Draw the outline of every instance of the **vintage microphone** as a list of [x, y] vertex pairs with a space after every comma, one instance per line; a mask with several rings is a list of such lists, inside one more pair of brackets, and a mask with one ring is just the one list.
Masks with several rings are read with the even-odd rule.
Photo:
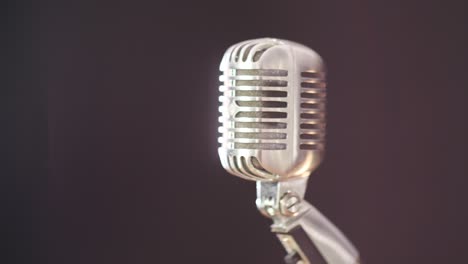
[[319, 55], [307, 47], [290, 41], [266, 38], [241, 42], [230, 47], [225, 53], [220, 66], [221, 75], [220, 98], [220, 146], [218, 151], [223, 167], [233, 175], [257, 182], [257, 194], [256, 205], [263, 214], [273, 220], [272, 230], [277, 236], [288, 253], [285, 259], [286, 263], [317, 264], [321, 263], [338, 264], [351, 264], [360, 263], [358, 252], [342, 233], [316, 209], [304, 200], [308, 176], [320, 164], [324, 154], [325, 132], [325, 106], [326, 96], [325, 67]]

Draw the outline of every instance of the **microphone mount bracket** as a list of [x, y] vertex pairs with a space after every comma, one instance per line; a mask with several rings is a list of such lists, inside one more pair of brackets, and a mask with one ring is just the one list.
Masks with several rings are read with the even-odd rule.
[[283, 221], [295, 216], [300, 215], [304, 210], [303, 206], [301, 206], [303, 201], [307, 185], [308, 177], [285, 181], [257, 181], [257, 195], [256, 204], [261, 213], [267, 217], [271, 218], [276, 221]]
[[270, 229], [276, 235], [288, 254], [285, 258], [286, 264], [360, 264], [359, 255], [352, 245], [342, 233], [324, 216], [313, 206], [304, 200], [307, 184], [308, 177], [292, 179], [285, 181], [257, 181], [257, 194], [256, 205], [260, 212], [267, 217], [273, 220], [273, 224]]

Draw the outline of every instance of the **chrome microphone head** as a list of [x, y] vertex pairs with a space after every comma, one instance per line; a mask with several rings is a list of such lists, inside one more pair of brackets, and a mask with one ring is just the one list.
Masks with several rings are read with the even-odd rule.
[[221, 145], [218, 150], [223, 167], [232, 174], [255, 181], [281, 181], [297, 177], [307, 177], [319, 164], [323, 158], [325, 138], [325, 102], [326, 98], [325, 69], [324, 63], [318, 54], [309, 48], [294, 42], [269, 38], [263, 38], [241, 42], [230, 47], [225, 53], [220, 66], [221, 75], [220, 98], [220, 136], [219, 141]]

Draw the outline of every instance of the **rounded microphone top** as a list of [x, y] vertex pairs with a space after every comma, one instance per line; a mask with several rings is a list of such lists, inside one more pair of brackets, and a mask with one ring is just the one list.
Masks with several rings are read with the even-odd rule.
[[264, 38], [240, 42], [230, 47], [225, 53], [220, 66], [221, 75], [220, 96], [220, 134], [219, 141], [221, 145], [218, 150], [223, 167], [230, 173], [247, 179], [259, 181], [279, 181], [294, 177], [307, 177], [319, 164], [323, 158], [325, 138], [325, 105], [326, 97], [325, 68], [322, 60], [317, 53], [305, 46], [290, 41], [268, 38]]

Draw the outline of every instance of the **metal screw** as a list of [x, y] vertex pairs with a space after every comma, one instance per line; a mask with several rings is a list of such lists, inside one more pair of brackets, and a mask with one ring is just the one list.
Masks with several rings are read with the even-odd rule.
[[291, 216], [299, 212], [300, 208], [301, 199], [297, 194], [290, 192], [286, 192], [283, 196], [280, 201], [280, 209], [282, 214], [287, 216]]

